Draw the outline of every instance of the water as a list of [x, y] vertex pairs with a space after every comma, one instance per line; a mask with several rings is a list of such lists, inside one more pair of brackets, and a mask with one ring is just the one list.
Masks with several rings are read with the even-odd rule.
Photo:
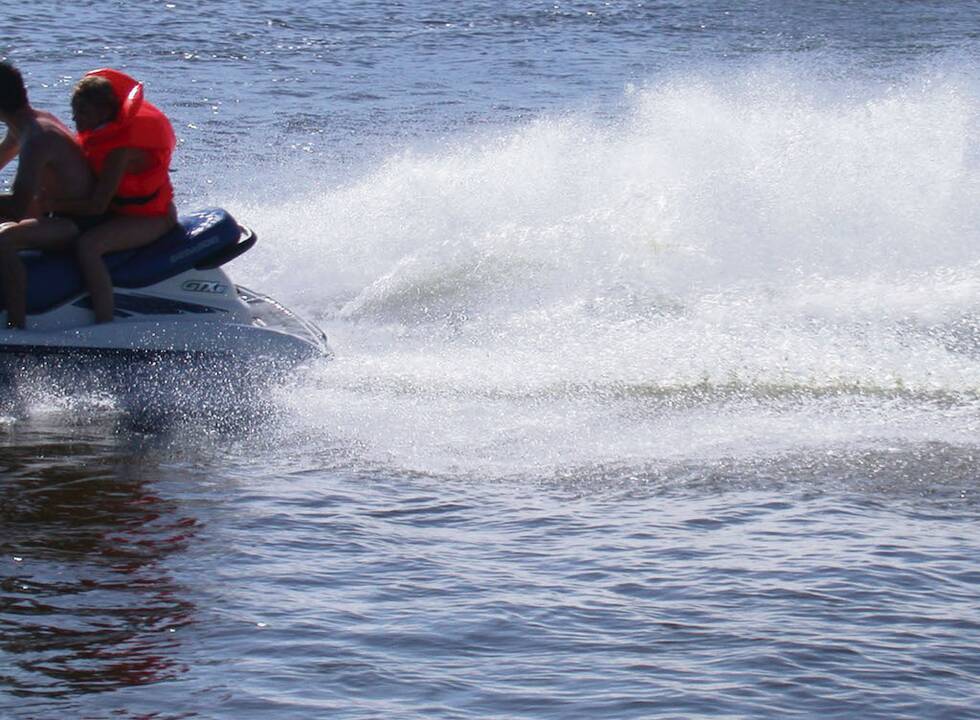
[[163, 386], [174, 413], [147, 417], [110, 395], [37, 385], [2, 418], [0, 501], [0, 716], [169, 718], [980, 717], [977, 495], [980, 408], [979, 7], [972, 2], [842, 3], [346, 3], [341, 7], [236, 1], [232, 3], [41, 3], [8, 12], [0, 52], [24, 68], [34, 103], [66, 115], [71, 83], [88, 68], [121, 65], [146, 81], [148, 96], [171, 113], [180, 138], [174, 178], [182, 207], [219, 203], [256, 228], [261, 243], [229, 269], [238, 282], [268, 292], [325, 327], [337, 354], [233, 414], [230, 422], [192, 403], [184, 383]]

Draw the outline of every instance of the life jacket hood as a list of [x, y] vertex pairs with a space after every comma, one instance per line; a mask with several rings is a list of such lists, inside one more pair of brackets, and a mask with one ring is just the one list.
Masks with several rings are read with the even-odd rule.
[[158, 215], [166, 213], [173, 198], [173, 191], [169, 178], [169, 167], [176, 140], [171, 124], [162, 112], [144, 99], [143, 84], [119, 70], [104, 68], [90, 72], [85, 75], [102, 77], [109, 81], [120, 104], [119, 112], [114, 119], [92, 130], [78, 132], [78, 138], [84, 153], [94, 173], [100, 175], [110, 152], [119, 148], [136, 148], [144, 151], [150, 158], [149, 167], [138, 173], [126, 173], [121, 181], [111, 207], [113, 212], [131, 215]]

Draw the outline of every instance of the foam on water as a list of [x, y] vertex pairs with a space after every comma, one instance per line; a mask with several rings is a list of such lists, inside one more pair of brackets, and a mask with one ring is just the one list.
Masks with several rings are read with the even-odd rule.
[[399, 153], [344, 184], [306, 187], [275, 207], [240, 197], [232, 210], [255, 225], [266, 242], [234, 269], [238, 277], [292, 303], [327, 326], [339, 358], [290, 399], [300, 416], [415, 470], [525, 470], [604, 460], [734, 452], [741, 445], [753, 453], [856, 437], [900, 439], [975, 441], [980, 387], [980, 354], [976, 326], [980, 308], [978, 86], [965, 73], [931, 71], [912, 75], [899, 85], [809, 79], [785, 67], [766, 66], [737, 72], [679, 76], [628, 93], [628, 111], [612, 119], [582, 112], [450, 140], [439, 147]]

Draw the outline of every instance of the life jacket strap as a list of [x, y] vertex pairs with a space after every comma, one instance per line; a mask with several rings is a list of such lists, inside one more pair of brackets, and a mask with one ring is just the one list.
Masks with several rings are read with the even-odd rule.
[[161, 188], [157, 188], [152, 194], [141, 196], [132, 196], [128, 197], [116, 196], [112, 199], [112, 204], [125, 206], [132, 205], [143, 205], [151, 202], [160, 194]]

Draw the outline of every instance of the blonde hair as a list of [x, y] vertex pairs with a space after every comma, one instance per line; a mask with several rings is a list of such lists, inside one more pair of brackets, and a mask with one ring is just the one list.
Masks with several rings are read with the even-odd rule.
[[102, 77], [89, 75], [82, 78], [75, 87], [72, 97], [72, 105], [80, 101], [104, 110], [109, 111], [108, 120], [115, 119], [121, 107], [121, 103], [114, 90], [110, 81]]

